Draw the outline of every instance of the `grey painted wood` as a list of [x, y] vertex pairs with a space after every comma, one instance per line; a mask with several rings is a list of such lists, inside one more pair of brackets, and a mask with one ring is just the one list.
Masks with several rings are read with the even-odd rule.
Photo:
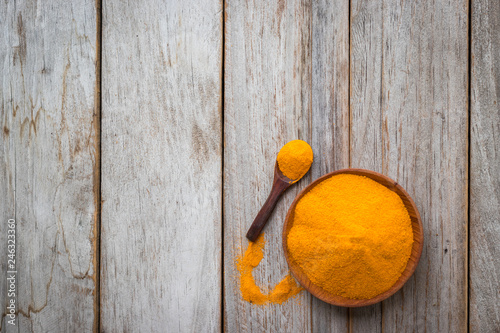
[[[246, 232], [267, 197], [271, 187], [274, 165], [278, 151], [287, 142], [293, 139], [301, 139], [311, 142], [311, 3], [307, 1], [288, 2], [269, 1], [249, 2], [241, 0], [226, 2], [225, 41], [225, 101], [224, 128], [225, 132], [224, 167], [224, 268], [225, 332], [307, 332], [311, 330], [310, 295], [305, 292], [281, 305], [254, 306], [241, 298], [235, 261], [247, 247]], [[265, 290], [273, 287], [289, 273], [281, 245], [281, 233], [286, 212], [298, 191], [311, 181], [311, 175], [306, 175], [304, 179], [293, 186], [282, 197], [264, 230], [267, 243], [264, 250], [264, 258], [254, 272], [255, 281]]]
[[221, 139], [222, 3], [216, 0], [175, 2], [171, 1], [127, 2], [110, 0], [103, 3], [102, 108], [102, 188], [101, 327], [104, 332], [216, 332], [221, 330], [221, 287], [222, 150]]
[[[349, 0], [339, 1], [314, 0], [312, 4], [312, 112], [311, 118], [312, 126], [312, 145], [315, 151], [314, 161], [310, 172], [312, 180], [332, 171], [349, 167]], [[333, 306], [312, 297], [312, 332], [348, 332], [348, 309]]]
[[[0, 119], [2, 131], [0, 143], [0, 243], [2, 247], [0, 262], [2, 281], [0, 285], [0, 304], [2, 308], [1, 332], [50, 332], [91, 331], [97, 322], [95, 314], [96, 298], [96, 237], [98, 151], [97, 120], [94, 116], [96, 91], [96, 14], [95, 1], [66, 2], [5, 1], [0, 4], [0, 106]], [[17, 221], [17, 299], [18, 321], [16, 326], [8, 325], [4, 316], [8, 299], [6, 278], [7, 264], [7, 221], [10, 217]]]
[[364, 331], [360, 327], [395, 332], [415, 331], [444, 332], [466, 331], [467, 315], [467, 119], [468, 14], [467, 1], [435, 2], [431, 1], [409, 2], [378, 1], [371, 2], [353, 1], [351, 23], [351, 125], [351, 166], [364, 167], [380, 171], [401, 183], [414, 198], [422, 216], [425, 232], [425, 245], [420, 263], [415, 274], [401, 291], [383, 303], [380, 310], [375, 308], [366, 316], [351, 318], [353, 331]]
[[471, 103], [470, 192], [470, 332], [496, 332], [500, 327], [500, 178], [499, 174], [500, 160], [500, 113], [499, 108], [500, 52], [500, 6], [498, 1], [478, 0], [472, 2], [472, 26]]

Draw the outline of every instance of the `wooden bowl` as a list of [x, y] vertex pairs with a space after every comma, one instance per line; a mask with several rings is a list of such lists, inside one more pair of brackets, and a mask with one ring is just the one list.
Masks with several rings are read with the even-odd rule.
[[[286, 216], [283, 230], [282, 243], [286, 259], [289, 266], [290, 270], [299, 283], [314, 296], [328, 303], [339, 306], [348, 307], [359, 307], [371, 305], [379, 302], [389, 297], [399, 290], [414, 272], [421, 256], [423, 245], [423, 229], [421, 219], [415, 203], [406, 191], [396, 182], [389, 178], [376, 172], [362, 169], [343, 169], [325, 175], [317, 179], [299, 193], [293, 202]], [[353, 174], [367, 177], [383, 185], [400, 196], [409, 214], [411, 220], [414, 240], [410, 258], [406, 267], [401, 276], [391, 288], [385, 292], [371, 299], [351, 299], [329, 293], [320, 287], [312, 283], [300, 266], [293, 261], [288, 253], [287, 240], [287, 236], [293, 224], [295, 208], [300, 199], [319, 183], [328, 178], [339, 174]]]

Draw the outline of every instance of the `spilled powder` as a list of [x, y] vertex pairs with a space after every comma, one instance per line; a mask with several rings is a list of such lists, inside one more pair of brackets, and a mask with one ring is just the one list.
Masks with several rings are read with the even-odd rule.
[[295, 281], [291, 275], [287, 275], [283, 280], [276, 285], [272, 291], [266, 294], [262, 292], [260, 287], [256, 285], [256, 282], [252, 274], [253, 269], [258, 266], [263, 258], [263, 252], [265, 245], [265, 241], [264, 234], [261, 234], [255, 242], [250, 242], [248, 247], [243, 256], [238, 258], [236, 264], [238, 270], [240, 274], [240, 289], [242, 297], [244, 300], [257, 305], [262, 305], [268, 303], [274, 303], [281, 304], [297, 294], [303, 290]]

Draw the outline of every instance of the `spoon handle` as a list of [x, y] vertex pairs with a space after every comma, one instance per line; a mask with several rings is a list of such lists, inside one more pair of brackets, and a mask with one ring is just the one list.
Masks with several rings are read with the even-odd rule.
[[247, 233], [246, 236], [249, 240], [253, 242], [257, 239], [268, 220], [278, 201], [281, 196], [284, 192], [291, 184], [286, 182], [282, 180], [277, 177], [275, 177], [271, 191], [266, 201], [257, 215]]

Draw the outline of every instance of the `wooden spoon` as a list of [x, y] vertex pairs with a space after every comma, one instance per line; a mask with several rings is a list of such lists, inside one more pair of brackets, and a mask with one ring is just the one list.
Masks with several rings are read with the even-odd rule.
[[279, 199], [284, 192], [294, 183], [299, 180], [293, 180], [283, 175], [283, 174], [279, 168], [277, 161], [274, 170], [274, 178], [272, 188], [270, 193], [266, 201], [257, 215], [247, 233], [246, 236], [250, 241], [254, 242], [260, 234], [262, 230], [267, 222]]
[[[396, 182], [388, 177], [373, 171], [361, 169], [343, 169], [325, 175], [317, 179], [301, 191], [297, 196], [291, 205], [287, 214], [283, 228], [282, 241], [285, 257], [291, 272], [298, 282], [313, 295], [325, 302], [338, 306], [349, 307], [359, 307], [371, 305], [379, 302], [391, 296], [399, 290], [411, 276], [414, 272], [420, 259], [423, 247], [424, 237], [424, 232], [419, 212], [414, 202], [408, 193]], [[288, 251], [287, 240], [288, 234], [293, 225], [295, 208], [300, 199], [318, 184], [328, 178], [340, 174], [352, 174], [367, 177], [383, 185], [400, 196], [409, 214], [411, 220], [414, 240], [410, 257], [406, 267], [402, 274], [392, 287], [383, 293], [370, 299], [351, 299], [336, 295], [330, 293], [318, 286], [313, 284], [301, 267], [292, 259]]]

